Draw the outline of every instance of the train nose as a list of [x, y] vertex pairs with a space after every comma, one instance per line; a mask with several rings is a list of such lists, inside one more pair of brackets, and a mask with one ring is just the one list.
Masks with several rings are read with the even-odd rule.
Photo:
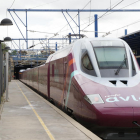
[[140, 128], [140, 107], [107, 107], [105, 108], [100, 109], [97, 111], [97, 115], [98, 123], [100, 126], [104, 126], [119, 127], [138, 127], [138, 124]]
[[[118, 108], [120, 107], [116, 108], [118, 107], [114, 108], [108, 107], [107, 108], [103, 108], [98, 110], [97, 113], [98, 124], [101, 126], [119, 127], [133, 127], [134, 125], [133, 123], [134, 119], [133, 112], [133, 108], [129, 108], [131, 107], [127, 108], [126, 107], [124, 108]], [[139, 120], [138, 119], [140, 120], [138, 117], [138, 115], [136, 118], [135, 116], [135, 121]], [[139, 112], [139, 116], [140, 118], [140, 110]]]
[[140, 107], [133, 107], [133, 113], [134, 111], [133, 117], [134, 115], [133, 120], [134, 127], [138, 127], [139, 126], [140, 128]]

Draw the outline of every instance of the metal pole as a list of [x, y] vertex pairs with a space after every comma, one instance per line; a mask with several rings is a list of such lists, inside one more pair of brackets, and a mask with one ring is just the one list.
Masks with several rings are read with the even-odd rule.
[[6, 58], [5, 60], [6, 55], [4, 53], [4, 92], [6, 89]]
[[95, 21], [95, 37], [98, 37], [98, 15], [96, 14], [94, 15]]
[[19, 43], [20, 55], [20, 62], [21, 60], [21, 49], [20, 45], [20, 41], [19, 39]]
[[10, 56], [9, 58], [9, 73], [10, 77], [9, 75], [10, 81], [11, 83], [11, 65]]
[[2, 83], [1, 87], [2, 85], [1, 89], [2, 93], [3, 96], [3, 52], [2, 50], [1, 60], [2, 64], [1, 62], [2, 68], [2, 74], [1, 79]]
[[28, 32], [27, 19], [27, 9], [26, 11], [26, 47], [28, 50]]
[[78, 17], [79, 29], [79, 40], [80, 38], [80, 13], [78, 9]]
[[57, 41], [56, 43], [56, 52], [57, 50]]
[[8, 69], [9, 63], [8, 65], [9, 58], [9, 54], [7, 50], [6, 55], [6, 101], [8, 101]]
[[2, 76], [1, 74], [1, 82], [2, 80], [1, 89], [2, 93], [1, 97], [3, 94], [3, 51], [1, 57], [1, 63], [2, 61], [1, 65], [2, 69], [2, 74], [1, 72]]
[[125, 29], [125, 35], [127, 35], [127, 29]]
[[17, 53], [17, 66], [18, 64], [18, 51]]
[[17, 12], [21, 11], [19, 12], [26, 12], [24, 11], [31, 12], [79, 12], [77, 11], [82, 12], [140, 12], [140, 9], [110, 9], [112, 10], [108, 9], [8, 9], [9, 13], [11, 11]]
[[1, 58], [2, 54], [1, 41], [0, 43], [0, 105], [1, 103], [2, 90], [2, 79], [1, 81], [2, 77], [2, 61], [1, 60], [2, 56]]
[[69, 33], [69, 44], [71, 44], [71, 33]]

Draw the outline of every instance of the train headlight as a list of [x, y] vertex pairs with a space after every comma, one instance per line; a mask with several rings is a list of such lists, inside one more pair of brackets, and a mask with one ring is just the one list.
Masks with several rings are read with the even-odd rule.
[[91, 104], [99, 104], [104, 103], [104, 102], [99, 94], [92, 94], [90, 95], [86, 95], [84, 98], [85, 100]]

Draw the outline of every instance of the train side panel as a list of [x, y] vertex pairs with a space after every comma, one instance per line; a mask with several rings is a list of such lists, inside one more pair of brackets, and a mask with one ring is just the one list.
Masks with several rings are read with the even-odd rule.
[[62, 104], [61, 100], [63, 99], [63, 93], [64, 77], [64, 73], [63, 64], [64, 66], [63, 62], [64, 64], [63, 58], [53, 61], [50, 62], [50, 96], [51, 98], [59, 103], [61, 102]]
[[27, 83], [25, 84], [29, 85], [29, 69], [27, 72]]
[[71, 46], [67, 48], [62, 50], [62, 51], [55, 53], [51, 59], [50, 64], [50, 97], [57, 105], [62, 106], [63, 106], [65, 101], [64, 98], [65, 90], [66, 90], [64, 86], [65, 79], [66, 75], [66, 69], [65, 67], [67, 64], [66, 58], [70, 51], [72, 46]]
[[30, 69], [29, 72], [29, 86], [33, 87], [33, 69]]
[[48, 85], [48, 79], [47, 81], [48, 77], [47, 79], [48, 75], [48, 65], [46, 64], [42, 66], [41, 66], [37, 69], [39, 70], [38, 79], [38, 85], [39, 83], [38, 88], [39, 92], [40, 92], [46, 96], [48, 96], [48, 88], [47, 83]]
[[37, 90], [38, 90], [38, 67], [37, 67], [33, 69], [33, 88]]

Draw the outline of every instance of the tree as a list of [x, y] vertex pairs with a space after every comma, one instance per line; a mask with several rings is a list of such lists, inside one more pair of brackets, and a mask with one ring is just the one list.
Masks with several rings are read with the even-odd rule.
[[19, 54], [24, 55], [28, 54], [27, 53], [27, 51], [20, 50], [19, 53]]
[[4, 49], [7, 45], [8, 44], [2, 43], [1, 44], [1, 48]]
[[8, 45], [4, 43], [1, 43], [1, 47], [3, 51], [3, 54], [9, 50], [4, 50], [4, 48]]
[[17, 55], [17, 50], [12, 50], [11, 53], [11, 55]]

